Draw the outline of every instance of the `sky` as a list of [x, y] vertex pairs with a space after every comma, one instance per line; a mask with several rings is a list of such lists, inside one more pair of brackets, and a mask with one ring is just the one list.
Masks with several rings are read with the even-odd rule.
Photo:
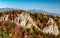
[[0, 8], [7, 8], [5, 7], [12, 8], [21, 9], [25, 10], [34, 9], [41, 9], [45, 11], [53, 13], [57, 13], [60, 14], [60, 0], [0, 0]]

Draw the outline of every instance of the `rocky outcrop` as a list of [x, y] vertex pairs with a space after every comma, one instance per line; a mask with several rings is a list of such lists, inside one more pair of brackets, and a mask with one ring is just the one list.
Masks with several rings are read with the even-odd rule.
[[28, 28], [33, 27], [31, 26], [35, 26], [37, 28], [36, 22], [34, 21], [28, 13], [22, 12], [21, 14], [17, 14], [14, 20], [14, 22], [18, 23], [19, 25], [24, 27], [24, 26]]
[[[16, 13], [14, 11], [10, 13], [0, 17], [0, 21], [9, 21], [13, 23], [13, 22], [17, 24], [17, 26], [22, 26], [22, 27], [31, 28], [32, 26], [34, 26], [39, 29], [39, 30], [42, 31], [43, 33], [49, 33], [50, 34], [58, 35], [59, 33], [58, 27], [54, 20], [51, 18], [49, 20], [47, 19], [48, 18], [48, 16], [44, 19], [44, 15], [39, 15], [39, 17], [35, 14], [32, 15], [32, 13], [30, 14], [26, 12], [23, 11], [18, 13], [16, 12]], [[46, 22], [48, 20], [48, 23], [46, 24]], [[48, 25], [47, 27], [46, 25]], [[42, 29], [40, 29], [42, 27]], [[45, 20], [46, 19], [46, 21]], [[39, 27], [40, 26], [40, 27]], [[43, 30], [42, 30], [43, 29]]]
[[8, 21], [8, 19], [9, 15], [3, 15], [5, 16], [1, 16], [0, 19], [2, 21]]
[[44, 34], [45, 33], [47, 33], [57, 35], [59, 34], [58, 26], [57, 25], [51, 17], [50, 19], [49, 19], [47, 24], [49, 25], [47, 26], [43, 29]]

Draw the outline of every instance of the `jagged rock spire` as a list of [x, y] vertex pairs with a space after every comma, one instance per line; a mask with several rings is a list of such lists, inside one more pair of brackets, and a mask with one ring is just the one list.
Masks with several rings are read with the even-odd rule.
[[57, 25], [51, 17], [48, 21], [48, 23], [46, 23], [50, 26], [46, 26], [43, 30], [43, 32], [55, 35], [58, 35], [59, 33], [58, 26]]

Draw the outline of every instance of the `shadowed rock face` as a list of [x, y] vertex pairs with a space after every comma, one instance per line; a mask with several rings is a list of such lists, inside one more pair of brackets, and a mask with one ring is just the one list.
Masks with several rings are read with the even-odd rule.
[[51, 34], [51, 33], [55, 35], [58, 35], [59, 33], [58, 27], [55, 22], [54, 22], [52, 18], [51, 17], [48, 21], [48, 23], [46, 23], [50, 26], [46, 26], [43, 30], [43, 32]]

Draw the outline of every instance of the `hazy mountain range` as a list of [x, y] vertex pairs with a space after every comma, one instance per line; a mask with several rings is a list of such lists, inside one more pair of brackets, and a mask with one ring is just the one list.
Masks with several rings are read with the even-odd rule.
[[52, 13], [45, 11], [41, 9], [29, 9], [31, 10], [27, 10], [27, 12], [38, 13], [46, 14], [56, 16], [60, 16], [60, 14], [56, 13]]
[[[56, 13], [52, 13], [45, 11], [41, 9], [28, 9], [30, 10], [25, 10], [25, 11], [33, 13], [39, 13], [51, 15], [56, 16], [60, 16], [60, 14]], [[22, 9], [18, 9], [10, 8], [0, 8], [0, 12], [5, 11], [9, 11], [16, 10], [20, 10]]]

